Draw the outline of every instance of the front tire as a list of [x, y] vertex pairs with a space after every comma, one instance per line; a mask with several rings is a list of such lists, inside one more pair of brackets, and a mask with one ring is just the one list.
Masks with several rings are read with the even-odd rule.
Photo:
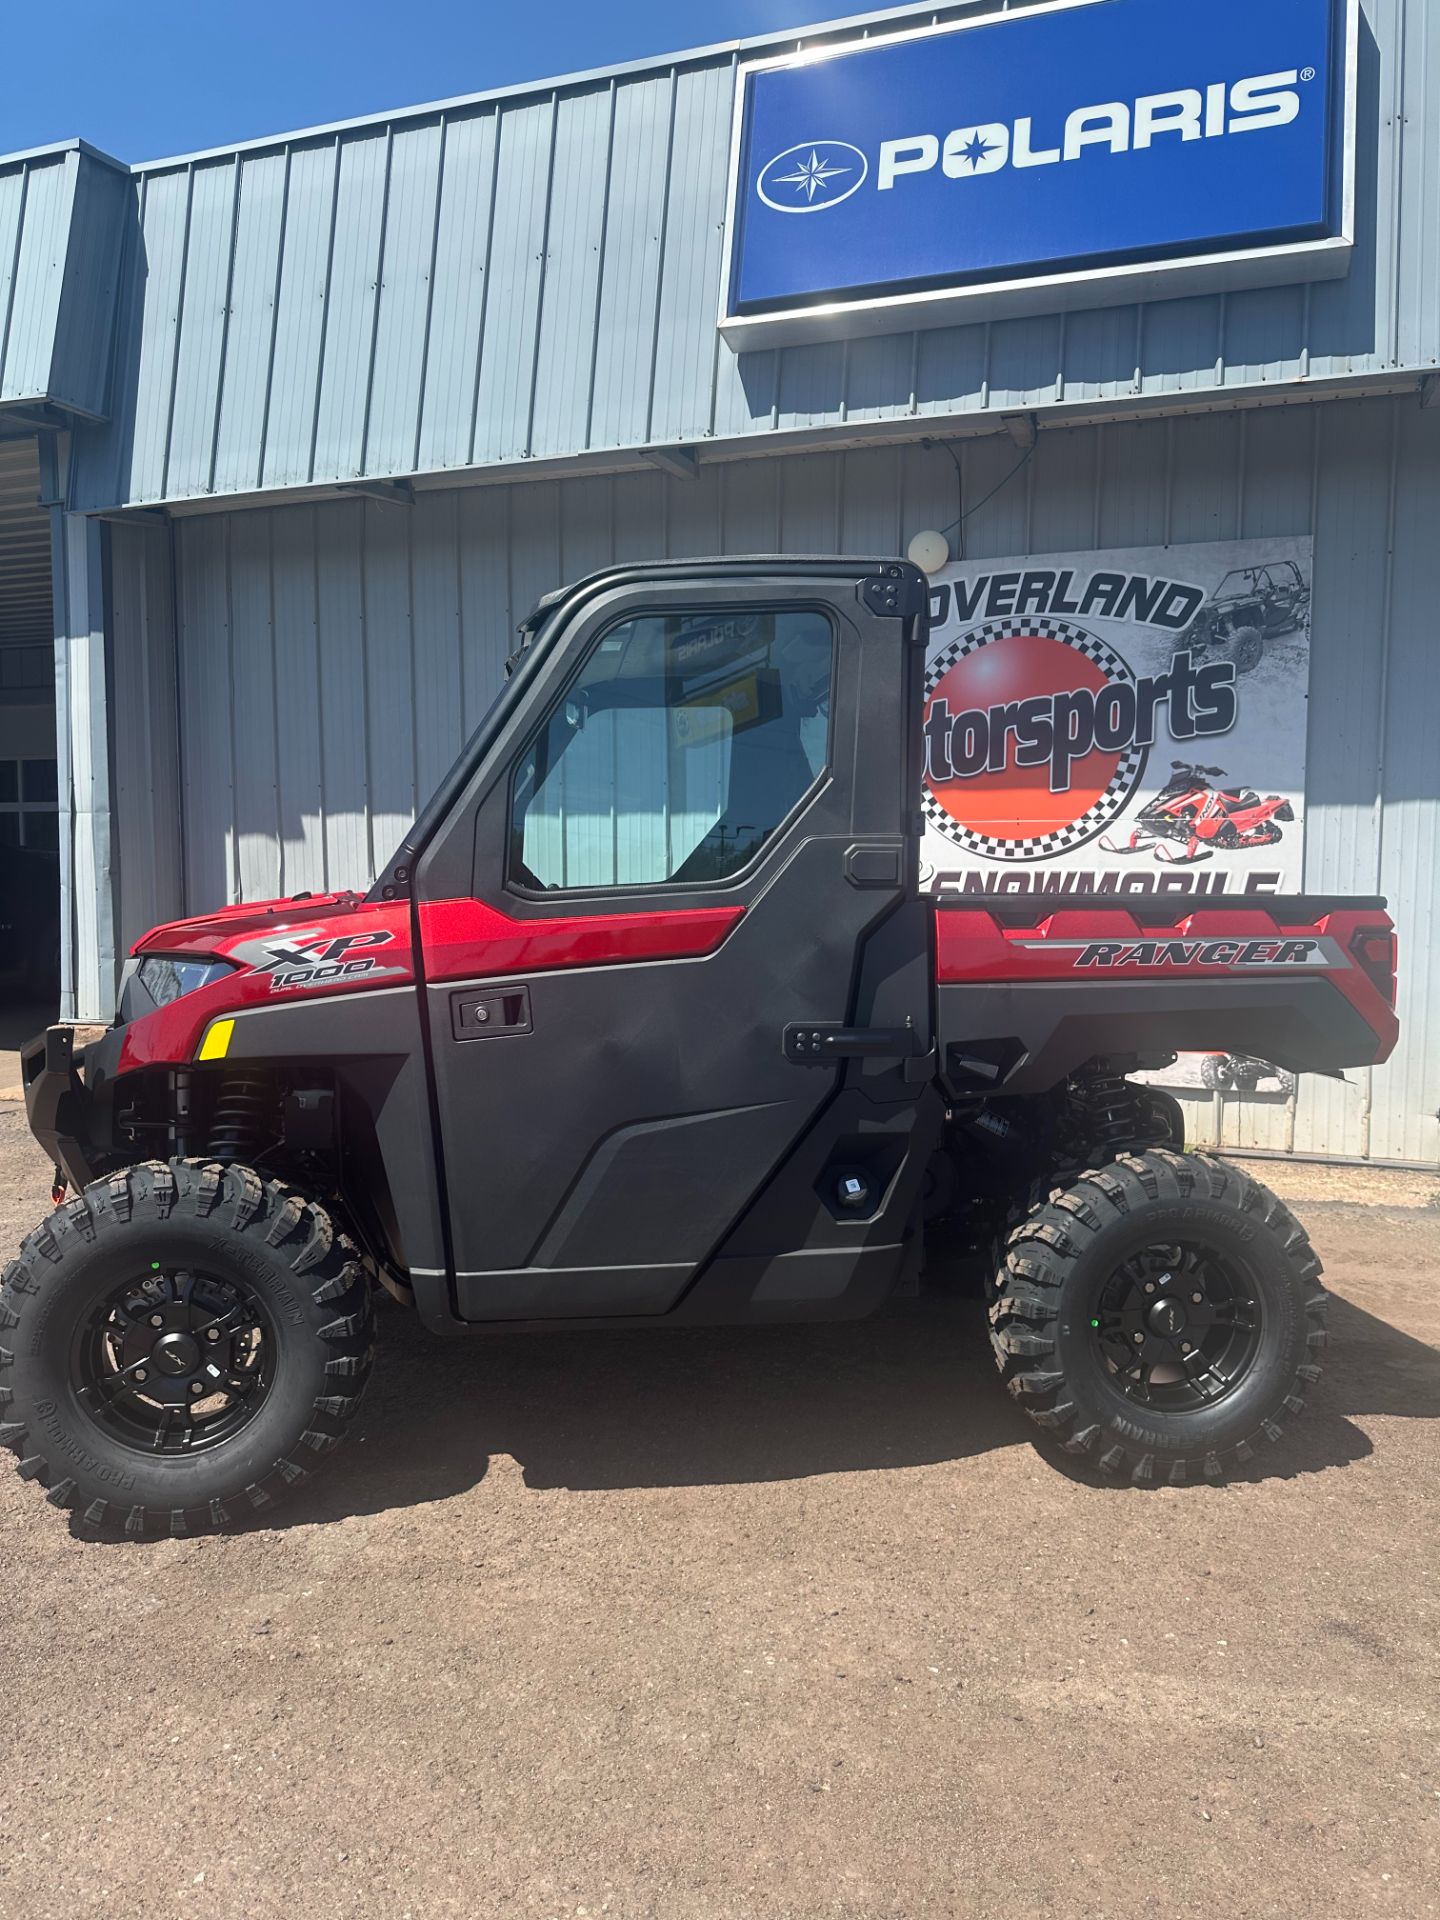
[[1237, 674], [1245, 674], [1255, 670], [1261, 663], [1264, 653], [1264, 635], [1260, 629], [1253, 627], [1239, 628], [1230, 636], [1222, 657], [1234, 663]]
[[1230, 1057], [1218, 1055], [1204, 1055], [1200, 1063], [1200, 1076], [1203, 1087], [1211, 1091], [1233, 1091], [1234, 1079]]
[[1327, 1297], [1320, 1286], [1321, 1267], [1302, 1228], [1275, 1195], [1221, 1160], [1155, 1149], [1077, 1175], [1012, 1230], [991, 1309], [992, 1343], [1008, 1389], [1049, 1442], [1137, 1485], [1222, 1479], [1251, 1460], [1260, 1440], [1278, 1440], [1320, 1373], [1315, 1354], [1324, 1346]]
[[356, 1408], [370, 1368], [372, 1319], [368, 1278], [354, 1246], [316, 1202], [246, 1167], [175, 1159], [136, 1166], [93, 1183], [27, 1237], [0, 1288], [0, 1438], [17, 1456], [20, 1476], [46, 1487], [51, 1505], [72, 1509], [84, 1531], [176, 1535], [225, 1527], [271, 1507], [336, 1446]]

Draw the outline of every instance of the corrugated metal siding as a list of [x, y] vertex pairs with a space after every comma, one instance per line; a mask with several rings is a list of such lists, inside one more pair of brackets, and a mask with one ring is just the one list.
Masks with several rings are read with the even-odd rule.
[[0, 164], [0, 403], [47, 403], [95, 416], [104, 412], [120, 252], [133, 188], [126, 175], [110, 163], [75, 145]]
[[[956, 474], [945, 450], [912, 445], [720, 465], [685, 483], [654, 473], [422, 493], [413, 509], [362, 501], [184, 518], [176, 523], [186, 904], [196, 911], [222, 901], [362, 881], [382, 864], [494, 695], [516, 625], [543, 591], [612, 560], [712, 552], [901, 550], [917, 528], [952, 520]], [[1317, 891], [1387, 893], [1402, 931], [1404, 1049], [1394, 1066], [1344, 1085], [1304, 1082], [1297, 1105], [1228, 1102], [1223, 1112], [1228, 1141], [1409, 1160], [1440, 1159], [1440, 961], [1436, 901], [1440, 800], [1433, 732], [1433, 546], [1440, 513], [1440, 416], [1408, 396], [1047, 432], [1023, 475], [969, 521], [970, 556], [1313, 533], [1315, 540], [1306, 884]], [[967, 495], [976, 500], [1014, 464], [1009, 439], [962, 443]], [[1215, 1116], [1196, 1110], [1202, 1137]]]
[[[1248, 387], [1429, 369], [1440, 363], [1440, 152], [1430, 134], [1440, 73], [1440, 9], [1427, 0], [1363, 0], [1360, 210], [1356, 262], [1345, 280], [734, 356], [716, 334], [734, 59], [724, 56], [338, 131], [267, 150], [144, 169], [134, 188], [139, 226], [127, 298], [144, 316], [126, 329], [114, 426], [83, 436], [73, 485], [75, 504], [89, 508], [671, 444], [1062, 405], [1215, 400]], [[952, 6], [916, 22], [977, 10]]]
[[173, 913], [181, 888], [179, 778], [179, 732], [177, 723], [171, 545], [163, 527], [134, 523], [109, 529], [111, 597], [109, 699], [110, 755], [120, 902], [117, 943], [123, 952], [144, 932]]

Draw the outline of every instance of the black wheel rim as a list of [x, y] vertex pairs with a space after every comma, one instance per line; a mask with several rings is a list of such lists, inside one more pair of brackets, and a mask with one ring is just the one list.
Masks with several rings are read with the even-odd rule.
[[253, 1420], [266, 1399], [273, 1381], [276, 1344], [272, 1323], [257, 1295], [247, 1286], [191, 1268], [165, 1268], [158, 1264], [108, 1291], [79, 1329], [72, 1357], [72, 1384], [77, 1404], [95, 1425], [124, 1447], [148, 1455], [191, 1455], [225, 1444]]
[[1148, 1245], [1117, 1268], [1102, 1290], [1090, 1320], [1090, 1329], [1110, 1385], [1131, 1402], [1157, 1412], [1189, 1412], [1213, 1406], [1234, 1392], [1254, 1364], [1261, 1340], [1261, 1311], [1258, 1293], [1248, 1268], [1208, 1247], [1191, 1243]]

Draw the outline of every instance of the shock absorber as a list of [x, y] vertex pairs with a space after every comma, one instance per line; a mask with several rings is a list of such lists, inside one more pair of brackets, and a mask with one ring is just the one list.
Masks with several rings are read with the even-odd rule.
[[1069, 1088], [1071, 1102], [1086, 1139], [1094, 1146], [1111, 1149], [1138, 1141], [1146, 1132], [1140, 1091], [1106, 1061], [1096, 1061], [1086, 1070], [1072, 1077]]
[[250, 1162], [276, 1139], [277, 1091], [265, 1073], [240, 1071], [226, 1074], [221, 1082], [212, 1111], [207, 1152], [212, 1158], [225, 1161]]

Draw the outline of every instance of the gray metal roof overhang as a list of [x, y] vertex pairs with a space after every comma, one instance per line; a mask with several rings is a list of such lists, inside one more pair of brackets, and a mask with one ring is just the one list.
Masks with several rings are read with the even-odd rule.
[[128, 169], [79, 141], [0, 158], [0, 431], [22, 431], [104, 419], [108, 412], [108, 384], [126, 211], [131, 199]]
[[76, 422], [66, 504], [88, 514], [195, 511], [365, 491], [393, 499], [410, 489], [653, 466], [688, 476], [710, 461], [913, 438], [1004, 432], [1009, 416], [1033, 413], [1044, 426], [1414, 389], [1440, 399], [1440, 234], [1424, 104], [1440, 77], [1440, 7], [1427, 0], [1364, 0], [1356, 259], [1346, 278], [939, 327], [732, 352], [717, 330], [732, 106], [739, 61], [934, 22], [1012, 14], [1047, 0], [947, 0], [546, 80], [124, 168], [80, 144], [0, 160], [0, 402], [37, 426]]

